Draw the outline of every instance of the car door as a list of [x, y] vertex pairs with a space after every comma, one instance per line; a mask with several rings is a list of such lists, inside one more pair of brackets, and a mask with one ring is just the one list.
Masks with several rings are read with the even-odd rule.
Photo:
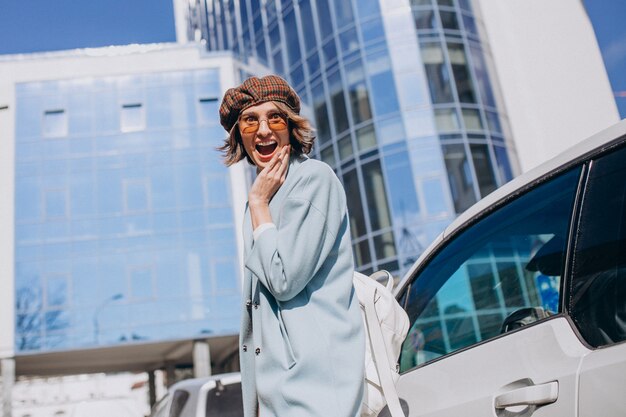
[[580, 374], [579, 417], [622, 417], [626, 415], [626, 327], [626, 148], [621, 148], [594, 160], [590, 167], [588, 182], [582, 200], [582, 210], [577, 228], [577, 235], [568, 302], [568, 308], [582, 339], [593, 351], [583, 359]]
[[410, 319], [411, 326], [400, 356], [400, 378], [397, 385], [401, 402], [410, 416], [452, 417], [575, 416], [577, 407], [578, 371], [582, 358], [591, 351], [576, 335], [570, 319], [563, 311], [562, 285], [571, 221], [582, 171], [580, 165], [533, 188], [465, 228], [432, 256], [400, 294]]

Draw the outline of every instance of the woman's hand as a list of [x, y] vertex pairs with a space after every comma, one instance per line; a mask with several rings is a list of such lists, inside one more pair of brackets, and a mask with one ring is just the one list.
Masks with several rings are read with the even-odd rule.
[[253, 230], [263, 223], [271, 223], [272, 221], [269, 209], [269, 203], [271, 199], [285, 181], [289, 163], [290, 145], [286, 145], [278, 152], [274, 156], [265, 168], [259, 172], [255, 180], [249, 193], [248, 200], [251, 216]]

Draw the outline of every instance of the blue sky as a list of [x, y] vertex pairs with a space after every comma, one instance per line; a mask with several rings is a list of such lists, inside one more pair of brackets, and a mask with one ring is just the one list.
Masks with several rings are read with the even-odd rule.
[[626, 25], [623, 24], [626, 19], [626, 1], [622, 0], [585, 0], [584, 3], [593, 25], [600, 46], [607, 70], [616, 99], [621, 118], [626, 118]]
[[[0, 0], [0, 54], [19, 53], [138, 43], [146, 43], [175, 41], [175, 33], [172, 0], [31, 0], [27, 2], [16, 0]], [[626, 118], [626, 27], [623, 23], [626, 19], [626, 0], [583, 0], [591, 18], [604, 59], [612, 86], [616, 96], [616, 101], [622, 118]]]
[[30, 0], [26, 2], [18, 0], [0, 0], [0, 54], [44, 51], [129, 44], [175, 41], [175, 33], [172, 0]]

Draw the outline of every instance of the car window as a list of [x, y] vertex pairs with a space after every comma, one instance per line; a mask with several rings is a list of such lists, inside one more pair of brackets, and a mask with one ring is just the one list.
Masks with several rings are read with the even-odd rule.
[[172, 399], [172, 403], [170, 408], [169, 417], [180, 417], [183, 409], [188, 400], [190, 395], [188, 391], [182, 390], [176, 390], [173, 395]]
[[243, 417], [243, 405], [241, 383], [223, 384], [219, 381], [217, 381], [217, 386], [209, 391], [207, 392], [206, 413], [206, 417]]
[[410, 318], [411, 326], [400, 355], [400, 368], [403, 372], [432, 360], [559, 312], [560, 302], [560, 277], [563, 271], [566, 245], [571, 215], [581, 168], [576, 168], [536, 187], [500, 208], [462, 232], [434, 256], [409, 286], [405, 307]]
[[626, 147], [593, 161], [584, 195], [576, 242], [571, 293], [569, 298], [571, 315], [581, 334], [592, 347], [606, 346], [626, 340]]

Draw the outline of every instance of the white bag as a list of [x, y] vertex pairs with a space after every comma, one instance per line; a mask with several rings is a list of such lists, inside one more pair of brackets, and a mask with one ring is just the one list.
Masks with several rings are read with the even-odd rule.
[[[365, 392], [361, 412], [361, 417], [375, 417], [387, 404], [392, 417], [404, 417], [395, 386], [399, 376], [397, 364], [401, 348], [409, 329], [409, 320], [406, 313], [396, 300], [392, 293], [393, 285], [393, 277], [386, 271], [378, 271], [369, 277], [358, 272], [354, 273], [353, 282], [362, 312], [366, 333], [365, 380]], [[377, 279], [387, 278], [387, 286], [380, 284]]]

